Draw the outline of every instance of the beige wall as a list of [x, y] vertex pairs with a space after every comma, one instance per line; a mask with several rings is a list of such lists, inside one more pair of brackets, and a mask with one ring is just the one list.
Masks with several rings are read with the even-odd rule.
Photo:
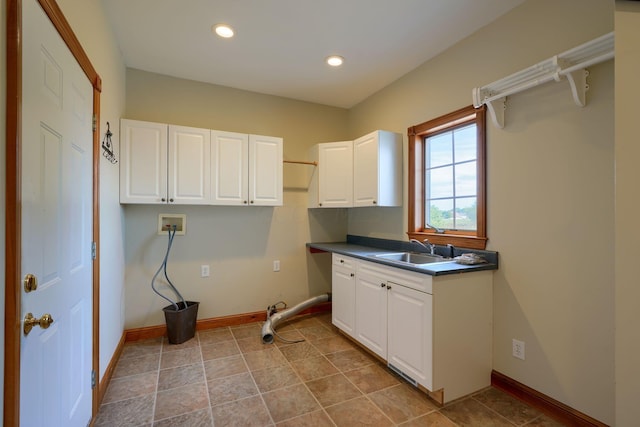
[[[613, 60], [590, 68], [588, 106], [580, 108], [573, 103], [568, 83], [551, 83], [511, 97], [508, 102], [505, 130], [488, 125], [488, 249], [500, 251], [500, 269], [494, 274], [494, 369], [597, 419], [612, 425], [614, 418], [614, 256], [614, 131]], [[350, 110], [350, 134], [353, 138], [377, 127], [405, 133], [408, 127], [470, 104], [472, 88], [489, 83], [613, 30], [613, 3], [597, 0], [530, 0]], [[378, 210], [356, 209], [349, 212], [348, 233], [406, 239], [406, 209]], [[526, 360], [522, 361], [511, 356], [512, 337], [526, 343]]]
[[[552, 83], [511, 98], [504, 131], [489, 126], [489, 248], [501, 252], [501, 269], [495, 274], [494, 368], [608, 424], [631, 425], [640, 417], [637, 401], [640, 374], [638, 368], [637, 302], [640, 298], [633, 267], [640, 237], [634, 222], [638, 208], [637, 194], [638, 170], [631, 161], [640, 157], [635, 128], [635, 97], [638, 93], [638, 4], [617, 2], [616, 117], [615, 176], [613, 166], [613, 64], [593, 66], [587, 108], [573, 106], [565, 83]], [[531, 0], [351, 110], [347, 111], [128, 70], [125, 114], [123, 110], [124, 70], [105, 25], [99, 2], [59, 1], [104, 81], [102, 125], [109, 119], [118, 145], [117, 118], [124, 117], [236, 131], [279, 135], [285, 137], [285, 159], [305, 158], [307, 148], [314, 143], [358, 136], [378, 127], [405, 133], [407, 127], [471, 103], [471, 88], [492, 81], [613, 29], [613, 2], [593, 0]], [[150, 206], [125, 206], [125, 222], [117, 202], [117, 169], [102, 162], [102, 247], [101, 367], [112, 356], [113, 338], [123, 327], [161, 324], [161, 301], [150, 292], [149, 282], [165, 250], [166, 240], [154, 234], [158, 212], [186, 212], [189, 229], [198, 231], [176, 240], [169, 266], [170, 275], [189, 299], [201, 300], [201, 318], [259, 310], [282, 298], [292, 303], [328, 289], [328, 257], [307, 254], [304, 242], [341, 239], [346, 232], [405, 240], [406, 214], [403, 208], [306, 211], [306, 166], [285, 165], [285, 206], [277, 208], [192, 207], [167, 209]], [[616, 399], [614, 424], [613, 349], [613, 272], [616, 276]], [[526, 340], [527, 361], [519, 361], [510, 357], [510, 338]], [[4, 91], [0, 101], [0, 171], [4, 176]], [[4, 37], [0, 50], [0, 81], [5, 88]], [[199, 265], [211, 264], [211, 279], [199, 279]], [[618, 260], [614, 267], [614, 221], [613, 176], [616, 180], [615, 252]], [[0, 34], [4, 34], [6, 1], [0, 5]], [[281, 259], [282, 272], [271, 273], [272, 259]], [[126, 288], [120, 282], [126, 255]]]
[[[168, 237], [156, 235], [158, 214], [168, 212], [187, 214], [187, 235], [175, 238], [168, 265], [170, 278], [188, 300], [200, 300], [199, 319], [264, 310], [270, 304], [283, 300], [292, 304], [330, 290], [329, 259], [327, 255], [309, 255], [305, 248], [305, 242], [344, 240], [346, 232], [346, 212], [342, 210], [307, 211], [307, 188], [311, 166], [284, 164], [283, 169], [285, 191], [283, 207], [153, 206], [130, 205], [125, 207], [126, 284], [126, 328], [164, 324], [161, 308], [168, 304], [151, 292], [150, 282], [163, 257]], [[347, 110], [329, 107], [175, 78], [129, 69], [127, 73], [127, 97], [126, 118], [238, 132], [278, 136], [284, 137], [284, 159], [303, 160], [308, 159], [307, 151], [314, 143], [344, 139], [347, 134]], [[200, 267], [203, 263], [211, 266], [210, 278], [200, 278]], [[273, 260], [281, 260], [281, 272], [272, 272]]]
[[[118, 196], [119, 177], [117, 164], [113, 165], [101, 156], [100, 167], [100, 284], [100, 378], [104, 375], [105, 370], [121, 338], [124, 326], [123, 298], [124, 294], [124, 251], [122, 233], [124, 222]], [[111, 122], [114, 142], [119, 140], [118, 121], [124, 110], [125, 94], [125, 67], [113, 34], [106, 17], [100, 0], [87, 0], [80, 2], [76, 0], [57, 0], [62, 10], [96, 70], [102, 79], [101, 107], [101, 141], [106, 129], [106, 121]]]
[[637, 106], [640, 95], [640, 19], [640, 2], [620, 2], [616, 3], [615, 25], [616, 33], [615, 107], [616, 115], [615, 127], [616, 135], [615, 155], [616, 167], [615, 240], [616, 312], [615, 357], [616, 373], [616, 425], [623, 426], [637, 425], [640, 414], [638, 399], [640, 388], [640, 312], [637, 305], [640, 300], [640, 289], [636, 265], [640, 256], [640, 230], [638, 223], [640, 208], [638, 185], [640, 181], [640, 170], [637, 163], [640, 158], [640, 139], [638, 135], [638, 121]]

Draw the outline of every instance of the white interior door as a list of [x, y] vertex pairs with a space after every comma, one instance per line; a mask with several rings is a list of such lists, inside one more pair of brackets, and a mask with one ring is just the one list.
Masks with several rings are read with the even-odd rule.
[[36, 0], [24, 0], [23, 4], [22, 97], [22, 275], [33, 274], [39, 279], [37, 289], [30, 292], [22, 290], [22, 318], [29, 312], [38, 319], [48, 312], [54, 321], [47, 329], [36, 325], [28, 335], [22, 334], [20, 357], [20, 419], [23, 426], [86, 426], [91, 419], [92, 321], [92, 258], [91, 254], [92, 226], [92, 86]]

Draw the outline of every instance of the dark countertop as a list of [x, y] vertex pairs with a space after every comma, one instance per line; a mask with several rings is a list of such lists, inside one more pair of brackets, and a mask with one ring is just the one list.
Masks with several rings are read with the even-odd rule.
[[[419, 246], [409, 242], [405, 242], [348, 235], [346, 242], [331, 242], [307, 243], [306, 246], [313, 250], [318, 251], [335, 253], [385, 265], [435, 276], [479, 271], [494, 270], [498, 269], [498, 253], [491, 251], [481, 251], [455, 247], [454, 256], [471, 252], [481, 255], [489, 262], [475, 265], [468, 265], [458, 264], [452, 259], [443, 262], [424, 264], [410, 264], [378, 258], [374, 256], [378, 254], [409, 251], [409, 252], [425, 252], [418, 250]], [[442, 250], [442, 246], [437, 249]]]

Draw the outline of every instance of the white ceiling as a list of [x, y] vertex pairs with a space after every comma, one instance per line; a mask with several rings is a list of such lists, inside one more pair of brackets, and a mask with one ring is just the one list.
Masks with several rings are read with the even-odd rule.
[[[127, 67], [183, 78], [328, 105], [348, 108], [356, 104], [524, 1], [520, 0], [103, 0]], [[222, 40], [211, 32], [211, 26], [218, 23], [228, 23], [235, 29], [236, 37]], [[337, 69], [327, 66], [323, 60], [332, 53], [345, 57], [345, 64]]]

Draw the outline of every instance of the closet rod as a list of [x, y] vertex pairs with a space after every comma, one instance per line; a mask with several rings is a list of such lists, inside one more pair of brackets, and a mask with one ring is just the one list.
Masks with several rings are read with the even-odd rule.
[[306, 165], [310, 165], [317, 166], [317, 162], [302, 161], [288, 160], [283, 160], [283, 163], [302, 164]]

